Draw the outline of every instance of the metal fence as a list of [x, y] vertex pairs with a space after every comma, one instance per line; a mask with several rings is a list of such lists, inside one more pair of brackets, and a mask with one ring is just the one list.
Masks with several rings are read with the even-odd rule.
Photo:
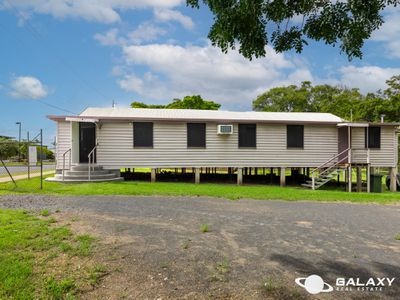
[[28, 191], [35, 192], [43, 189], [43, 181], [45, 176], [54, 172], [55, 166], [54, 162], [48, 161], [45, 154], [43, 144], [43, 138], [42, 129], [38, 134], [32, 138], [30, 138], [28, 133], [27, 139], [20, 142], [13, 140], [0, 141], [0, 190], [17, 191]]

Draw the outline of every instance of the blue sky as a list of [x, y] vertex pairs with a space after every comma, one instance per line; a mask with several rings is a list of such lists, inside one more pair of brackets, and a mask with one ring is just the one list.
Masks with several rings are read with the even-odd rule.
[[360, 88], [364, 93], [385, 87], [385, 80], [391, 76], [400, 73], [400, 9], [389, 8], [385, 12], [386, 24], [365, 44], [363, 60], [355, 59], [351, 62], [335, 48], [312, 41], [302, 54], [291, 53], [279, 54], [267, 47], [267, 57], [247, 62], [235, 50], [225, 54], [210, 45], [207, 36], [213, 17], [205, 7], [198, 10], [187, 8], [184, 1], [178, 0], [34, 0], [0, 0], [0, 34], [2, 38], [0, 65], [0, 135], [17, 136], [17, 121], [23, 122], [23, 138], [28, 130], [33, 134], [43, 127], [46, 143], [53, 141], [55, 133], [54, 123], [46, 119], [46, 115], [78, 113], [88, 106], [110, 107], [114, 100], [118, 106], [127, 106], [133, 101], [142, 101], [148, 103], [165, 103], [185, 95], [200, 94], [205, 98], [222, 103], [223, 109], [236, 110], [251, 110], [251, 101], [259, 94], [272, 87], [291, 84], [309, 80], [316, 84], [327, 83]]

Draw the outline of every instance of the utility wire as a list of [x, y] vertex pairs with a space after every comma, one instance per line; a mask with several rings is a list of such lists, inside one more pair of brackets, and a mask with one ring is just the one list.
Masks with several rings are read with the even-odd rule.
[[60, 110], [61, 111], [68, 112], [66, 113], [71, 113], [75, 115], [76, 115], [78, 114], [67, 109], [62, 108], [58, 106], [54, 105], [39, 99], [37, 99], [35, 100], [49, 107]]
[[[61, 111], [77, 115], [77, 113], [59, 106], [49, 103], [43, 100], [37, 99], [33, 99], [32, 102], [39, 102], [42, 104], [52, 108], [57, 109]], [[0, 81], [0, 85], [4, 88], [11, 92], [13, 89], [7, 85], [1, 82]], [[30, 94], [29, 96], [26, 92], [25, 94], [23, 94], [21, 95], [27, 98], [30, 98]]]
[[[58, 60], [59, 63], [67, 69], [68, 69], [73, 76], [72, 77], [76, 81], [83, 86], [92, 90], [107, 101], [111, 98], [108, 97], [93, 85], [80, 75], [80, 73], [76, 71], [77, 70], [63, 58], [61, 56], [52, 46], [48, 44], [44, 45], [45, 40], [42, 34], [40, 34], [27, 18], [24, 15], [21, 11], [7, 0], [3, 0], [19, 17], [23, 19], [23, 28], [33, 36], [33, 38], [37, 40], [49, 55], [51, 55]], [[80, 77], [81, 80], [76, 79]]]

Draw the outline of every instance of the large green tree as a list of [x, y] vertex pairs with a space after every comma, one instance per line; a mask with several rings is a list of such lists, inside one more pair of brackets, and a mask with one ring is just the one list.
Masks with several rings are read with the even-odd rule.
[[208, 6], [214, 16], [214, 23], [211, 28], [208, 36], [213, 45], [220, 47], [225, 52], [239, 44], [239, 51], [245, 58], [261, 57], [266, 55], [265, 45], [271, 45], [278, 52], [293, 50], [301, 52], [309, 40], [322, 41], [326, 44], [338, 46], [350, 59], [354, 57], [361, 58], [364, 41], [370, 38], [372, 32], [380, 27], [383, 23], [382, 12], [386, 7], [399, 4], [400, 0], [339, 0], [335, 1], [325, 0], [186, 0], [189, 6], [198, 8], [201, 2]]
[[257, 111], [314, 112], [323, 112], [332, 113], [347, 120], [375, 122], [380, 121], [381, 115], [385, 115], [385, 120], [391, 122], [400, 122], [400, 76], [395, 76], [387, 81], [388, 87], [387, 89], [364, 95], [357, 89], [350, 89], [338, 86], [322, 85], [312, 86], [311, 82], [304, 82], [299, 86], [293, 85], [282, 87], [275, 87], [258, 96], [253, 102], [253, 109]]
[[131, 103], [131, 108], [155, 108], [178, 109], [189, 109], [212, 110], [218, 110], [222, 105], [210, 100], [205, 100], [199, 95], [194, 95], [192, 96], [186, 96], [182, 99], [174, 99], [170, 104], [162, 105], [146, 104], [142, 102], [135, 102]]
[[0, 158], [3, 159], [9, 159], [9, 158], [17, 155], [18, 153], [18, 142], [15, 140], [14, 139], [2, 136], [0, 138]]

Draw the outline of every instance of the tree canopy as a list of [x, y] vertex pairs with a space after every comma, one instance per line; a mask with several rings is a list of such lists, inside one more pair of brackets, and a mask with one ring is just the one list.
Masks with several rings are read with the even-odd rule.
[[253, 102], [253, 109], [257, 111], [314, 112], [325, 112], [334, 114], [347, 120], [372, 122], [379, 121], [382, 114], [385, 115], [385, 121], [396, 122], [400, 122], [400, 76], [395, 76], [386, 81], [388, 88], [382, 91], [365, 95], [361, 93], [358, 89], [350, 89], [338, 86], [322, 85], [313, 86], [310, 82], [303, 82], [300, 86], [292, 85], [284, 87], [276, 87], [269, 90], [256, 98]]
[[198, 8], [201, 2], [208, 6], [214, 16], [214, 23], [211, 28], [208, 36], [214, 46], [218, 46], [224, 52], [239, 45], [239, 52], [245, 57], [249, 59], [253, 57], [262, 57], [266, 55], [265, 45], [270, 45], [278, 52], [293, 50], [300, 53], [309, 40], [322, 41], [326, 44], [339, 47], [350, 59], [354, 57], [361, 58], [364, 41], [370, 38], [372, 32], [377, 29], [383, 24], [382, 11], [389, 6], [395, 6], [400, 3], [400, 0], [339, 0], [335, 1], [325, 0], [196, 0], [187, 0], [187, 4], [192, 7]]
[[192, 96], [186, 96], [182, 99], [175, 99], [170, 103], [165, 105], [153, 104], [146, 104], [142, 102], [132, 102], [131, 105], [132, 108], [155, 108], [178, 109], [189, 109], [212, 110], [218, 110], [222, 105], [210, 100], [205, 100], [199, 95], [194, 95]]

